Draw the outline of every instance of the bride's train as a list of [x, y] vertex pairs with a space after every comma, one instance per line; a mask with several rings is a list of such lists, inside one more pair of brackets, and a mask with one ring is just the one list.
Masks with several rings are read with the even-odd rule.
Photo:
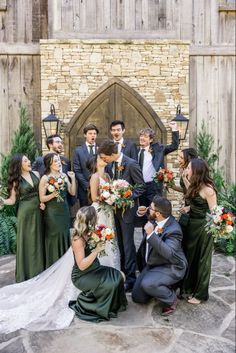
[[77, 298], [79, 291], [73, 285], [71, 281], [71, 273], [74, 262], [73, 252], [71, 247], [58, 261], [45, 271], [37, 276], [27, 281], [7, 286], [0, 289], [0, 333], [7, 333], [15, 331], [22, 328], [35, 331], [62, 329], [69, 326], [74, 317], [74, 313], [68, 306], [69, 301]]

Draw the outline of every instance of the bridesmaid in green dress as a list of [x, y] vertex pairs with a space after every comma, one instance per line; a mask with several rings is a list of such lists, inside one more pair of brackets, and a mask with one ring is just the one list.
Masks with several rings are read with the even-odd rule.
[[183, 176], [185, 184], [188, 188], [186, 194], [186, 198], [189, 202], [189, 206], [182, 209], [182, 213], [189, 211], [190, 219], [186, 231], [186, 255], [188, 263], [188, 270], [183, 285], [183, 294], [188, 295], [188, 302], [192, 304], [199, 304], [203, 301], [207, 301], [209, 296], [208, 292], [211, 270], [211, 262], [213, 246], [213, 237], [207, 233], [205, 229], [206, 221], [206, 213], [208, 213], [217, 205], [216, 190], [213, 181], [209, 175], [209, 169], [207, 163], [201, 159], [193, 159], [189, 164], [184, 175]]
[[22, 154], [16, 154], [11, 159], [9, 167], [8, 188], [9, 198], [5, 200], [2, 199], [2, 202], [7, 205], [13, 205], [17, 202], [17, 237], [16, 241], [17, 245], [16, 256], [16, 282], [21, 282], [29, 279], [40, 273], [45, 269], [44, 249], [44, 241], [42, 215], [41, 209], [45, 208], [44, 204], [40, 203], [38, 194], [39, 180], [39, 173], [31, 171], [31, 163], [29, 159]]
[[[70, 245], [70, 218], [69, 207], [67, 201], [67, 192], [74, 196], [76, 192], [75, 176], [73, 171], [66, 174], [60, 172], [61, 168], [61, 164], [60, 159], [56, 153], [49, 153], [44, 157], [45, 171], [45, 175], [41, 178], [39, 187], [40, 199], [46, 206], [44, 213], [45, 239], [46, 269], [54, 263], [67, 251]], [[62, 183], [60, 190], [56, 188], [52, 192], [53, 186], [53, 181], [55, 186]], [[71, 183], [68, 178], [67, 174], [71, 178]]]
[[95, 250], [90, 250], [87, 243], [89, 234], [95, 227], [97, 220], [96, 209], [92, 206], [81, 207], [76, 216], [76, 220], [74, 225], [75, 231], [72, 240], [72, 248], [74, 253], [75, 263], [72, 272], [72, 282], [81, 292], [76, 300], [69, 303], [70, 308], [74, 310], [76, 314], [80, 319], [96, 322], [105, 321], [111, 318], [117, 317], [118, 312], [126, 310], [127, 304], [124, 288], [124, 279], [122, 273], [118, 270], [114, 268], [100, 265], [99, 261], [97, 257], [100, 252], [105, 249], [105, 244], [99, 242]]
[[[189, 163], [193, 158], [197, 158], [198, 157], [197, 152], [194, 148], [187, 148], [180, 150], [178, 153], [178, 157], [177, 157], [179, 165], [180, 181], [180, 186], [174, 185], [169, 187], [176, 191], [183, 193], [184, 197], [186, 195], [187, 189], [184, 183], [183, 178], [182, 176], [186, 169]], [[186, 248], [185, 243], [186, 245], [186, 229], [189, 219], [189, 213], [182, 213], [179, 220], [179, 223], [182, 229], [183, 235], [182, 245], [183, 247], [184, 253], [186, 253]], [[185, 199], [184, 207], [188, 205], [188, 203]]]

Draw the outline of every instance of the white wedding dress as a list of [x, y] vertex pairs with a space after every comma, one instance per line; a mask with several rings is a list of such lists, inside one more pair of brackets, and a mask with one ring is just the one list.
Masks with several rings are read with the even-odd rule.
[[[33, 331], [56, 330], [68, 327], [73, 319], [75, 312], [68, 307], [69, 300], [76, 300], [79, 292], [72, 283], [71, 278], [71, 274], [74, 263], [74, 258], [71, 246], [66, 253], [55, 263], [41, 274], [27, 281], [10, 285], [0, 289], [0, 333], [7, 333], [15, 331], [22, 328]], [[106, 247], [107, 256], [100, 257], [99, 260], [102, 265], [114, 267], [120, 269], [119, 253], [117, 245], [112, 247], [109, 241]], [[104, 209], [97, 203], [92, 204], [96, 209], [98, 213], [98, 224], [102, 223], [115, 230], [114, 221], [114, 216], [111, 207]], [[105, 181], [101, 178], [101, 183]]]
[[[118, 246], [116, 237], [111, 244], [111, 242], [107, 242], [106, 245], [105, 251], [107, 255], [98, 258], [101, 265], [112, 267], [116, 268], [116, 269], [120, 270], [120, 255]], [[105, 205], [98, 202], [93, 202], [92, 205], [96, 210], [98, 218], [97, 220], [97, 224], [103, 224], [110, 228], [116, 233], [115, 229], [115, 225], [114, 214], [111, 206], [107, 204]], [[107, 182], [102, 178], [100, 176], [100, 185], [104, 184]]]

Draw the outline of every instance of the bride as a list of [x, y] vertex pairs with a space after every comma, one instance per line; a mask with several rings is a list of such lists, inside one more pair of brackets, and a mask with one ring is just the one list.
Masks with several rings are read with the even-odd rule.
[[[71, 279], [71, 274], [74, 261], [71, 246], [68, 251], [55, 263], [45, 271], [30, 280], [0, 288], [0, 333], [9, 333], [23, 328], [33, 331], [51, 330], [62, 329], [69, 326], [74, 316], [74, 311], [69, 308], [68, 304], [70, 300], [75, 300], [79, 292], [73, 285]], [[93, 201], [93, 205], [97, 211], [98, 217], [98, 224], [103, 223], [107, 226], [114, 228], [114, 218], [112, 210], [109, 206], [104, 211], [99, 202], [99, 185], [109, 180], [104, 171], [105, 163], [98, 157], [91, 164], [95, 170], [90, 180], [91, 190], [91, 197]], [[98, 258], [102, 265], [111, 266], [119, 269], [119, 253], [117, 245], [114, 249], [106, 247], [107, 256]]]
[[[92, 206], [96, 209], [97, 215], [97, 224], [104, 224], [115, 231], [115, 225], [114, 214], [111, 206], [100, 202], [99, 186], [104, 184], [110, 181], [110, 177], [105, 171], [105, 166], [108, 164], [102, 160], [99, 156], [95, 156], [87, 162], [87, 167], [90, 172], [91, 176], [90, 181], [90, 192], [89, 197], [92, 202]], [[120, 258], [119, 251], [116, 238], [114, 240], [112, 245], [111, 241], [106, 243], [106, 256], [99, 257], [99, 261], [101, 265], [113, 267], [120, 270]]]

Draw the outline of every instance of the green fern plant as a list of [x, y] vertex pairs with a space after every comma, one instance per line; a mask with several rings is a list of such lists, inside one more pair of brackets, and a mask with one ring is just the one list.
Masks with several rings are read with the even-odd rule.
[[199, 156], [207, 162], [212, 176], [214, 180], [214, 182], [218, 191], [224, 190], [225, 188], [225, 182], [223, 174], [223, 170], [218, 168], [216, 165], [219, 160], [219, 155], [222, 148], [222, 146], [219, 146], [216, 151], [217, 152], [213, 152], [214, 144], [214, 137], [210, 134], [207, 131], [206, 125], [204, 121], [203, 121], [201, 125], [201, 129], [197, 135], [195, 139], [195, 143], [197, 151]]
[[11, 145], [12, 145], [11, 149], [9, 154], [5, 155], [1, 154], [2, 158], [1, 167], [1, 184], [5, 187], [8, 175], [9, 163], [13, 155], [17, 153], [21, 153], [26, 155], [31, 161], [35, 160], [35, 159], [39, 154], [33, 131], [28, 119], [27, 115], [27, 111], [25, 107], [21, 107], [20, 112], [20, 123], [19, 127], [14, 134]]
[[8, 254], [15, 254], [16, 252], [16, 227], [17, 219], [15, 215], [13, 214], [13, 210], [8, 209], [8, 207], [4, 207], [4, 208], [5, 209], [0, 211], [0, 235], [1, 233], [0, 240], [0, 256]]

